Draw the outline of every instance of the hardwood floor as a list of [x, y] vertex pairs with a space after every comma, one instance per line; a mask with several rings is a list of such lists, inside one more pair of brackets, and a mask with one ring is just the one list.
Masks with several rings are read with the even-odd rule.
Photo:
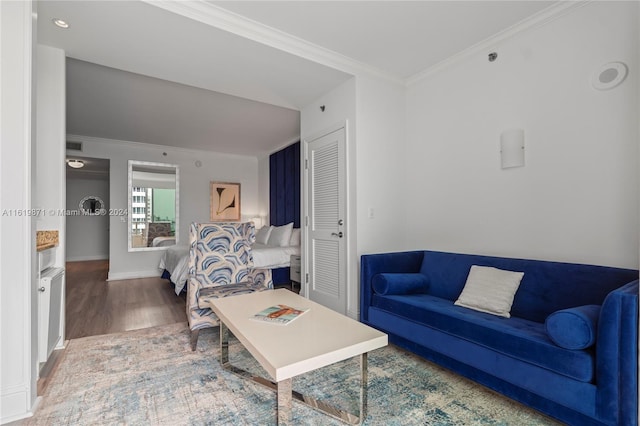
[[72, 262], [66, 263], [66, 339], [113, 333], [187, 321], [185, 310], [185, 297], [176, 295], [172, 287], [167, 280], [159, 278], [148, 278], [113, 281], [107, 282], [108, 260]]

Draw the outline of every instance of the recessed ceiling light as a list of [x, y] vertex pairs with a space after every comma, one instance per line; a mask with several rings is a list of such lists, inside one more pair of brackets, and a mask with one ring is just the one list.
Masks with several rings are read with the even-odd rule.
[[69, 28], [69, 25], [65, 20], [57, 18], [55, 18], [52, 20], [55, 25], [61, 28], [65, 29]]
[[595, 73], [592, 76], [592, 86], [598, 90], [609, 90], [614, 88], [623, 82], [627, 76], [628, 70], [626, 64], [619, 62], [612, 62], [603, 65], [597, 69]]
[[67, 160], [67, 164], [71, 167], [77, 169], [84, 167], [84, 161], [80, 160]]

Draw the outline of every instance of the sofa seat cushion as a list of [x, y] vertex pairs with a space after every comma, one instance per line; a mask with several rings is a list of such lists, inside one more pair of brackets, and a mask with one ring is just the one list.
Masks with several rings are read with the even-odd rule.
[[373, 295], [372, 306], [410, 320], [433, 328], [489, 348], [501, 353], [583, 382], [590, 382], [594, 379], [595, 358], [593, 350], [569, 350], [557, 346], [549, 339], [543, 323], [538, 323], [515, 317], [504, 318], [454, 305], [453, 301], [425, 294], [401, 295], [377, 295]]

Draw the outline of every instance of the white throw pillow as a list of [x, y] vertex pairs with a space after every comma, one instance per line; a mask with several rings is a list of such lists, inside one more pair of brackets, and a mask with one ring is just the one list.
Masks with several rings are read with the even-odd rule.
[[288, 246], [291, 236], [293, 225], [293, 223], [289, 223], [289, 224], [281, 226], [275, 226], [271, 231], [267, 244], [270, 246]]
[[455, 304], [456, 305], [499, 316], [510, 318], [510, 312], [515, 294], [525, 273], [501, 270], [496, 268], [472, 265], [464, 288]]
[[290, 239], [289, 246], [300, 246], [301, 244], [301, 232], [300, 228], [294, 228], [292, 231], [291, 237]]
[[256, 243], [266, 245], [272, 231], [273, 226], [263, 226], [256, 234]]

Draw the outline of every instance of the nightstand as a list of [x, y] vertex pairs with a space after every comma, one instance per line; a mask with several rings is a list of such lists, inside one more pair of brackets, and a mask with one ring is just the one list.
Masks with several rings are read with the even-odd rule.
[[290, 277], [292, 289], [293, 291], [295, 283], [301, 284], [301, 255], [290, 255]]

